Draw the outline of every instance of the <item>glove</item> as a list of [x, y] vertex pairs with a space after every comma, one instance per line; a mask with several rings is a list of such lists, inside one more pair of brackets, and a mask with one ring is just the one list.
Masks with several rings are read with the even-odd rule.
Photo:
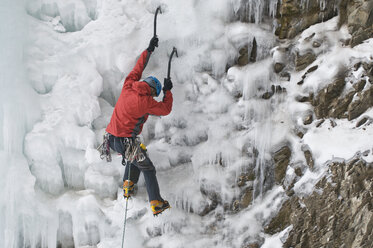
[[163, 91], [171, 90], [173, 88], [173, 84], [171, 80], [172, 79], [169, 79], [165, 78], [164, 80], [164, 84]]
[[157, 37], [155, 37], [157, 36], [153, 37], [150, 41], [148, 48], [147, 47], [148, 52], [153, 52], [156, 46], [157, 48], [158, 46], [158, 41], [159, 41]]

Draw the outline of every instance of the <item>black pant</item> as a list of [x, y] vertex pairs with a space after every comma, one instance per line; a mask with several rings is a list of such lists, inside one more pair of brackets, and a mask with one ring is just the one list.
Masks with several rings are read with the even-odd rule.
[[[136, 184], [138, 181], [141, 172], [143, 172], [147, 190], [149, 199], [149, 201], [156, 200], [163, 201], [162, 197], [160, 196], [159, 187], [156, 176], [156, 171], [154, 166], [152, 162], [147, 155], [146, 151], [142, 150], [142, 151], [145, 156], [145, 160], [140, 162], [134, 161], [131, 164], [129, 161], [125, 162], [124, 155], [126, 149], [124, 141], [125, 138], [121, 137], [117, 137], [113, 135], [109, 135], [109, 140], [110, 148], [121, 154], [123, 156], [123, 160], [122, 164], [126, 166], [124, 175], [123, 180], [124, 181], [129, 179]], [[128, 178], [129, 172], [130, 167], [130, 178]]]

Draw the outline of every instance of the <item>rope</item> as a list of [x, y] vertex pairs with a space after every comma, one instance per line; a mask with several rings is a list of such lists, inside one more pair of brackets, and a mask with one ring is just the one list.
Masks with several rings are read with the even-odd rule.
[[[122, 239], [122, 243], [121, 247], [123, 248], [125, 233], [126, 223], [127, 217], [128, 201], [129, 197], [127, 197], [126, 200], [125, 215], [123, 228]], [[129, 166], [128, 170], [129, 168], [128, 176], [127, 180], [130, 181], [130, 177], [131, 167], [132, 160], [128, 165], [128, 161], [127, 160], [127, 165]], [[128, 181], [128, 186], [126, 187], [129, 187], [129, 183]]]
[[[139, 145], [136, 141], [137, 140], [130, 140], [128, 141], [127, 139], [126, 143], [128, 147], [127, 148], [125, 154], [127, 161], [127, 165], [129, 166], [128, 171], [128, 176], [127, 181], [128, 179], [128, 183], [127, 187], [131, 186], [130, 185], [130, 181], [131, 165], [132, 163], [136, 158], [138, 154], [137, 153], [140, 146]], [[128, 204], [129, 194], [126, 200], [125, 215], [124, 220], [122, 238], [122, 245], [121, 247], [123, 248], [125, 233], [125, 232], [127, 217]]]

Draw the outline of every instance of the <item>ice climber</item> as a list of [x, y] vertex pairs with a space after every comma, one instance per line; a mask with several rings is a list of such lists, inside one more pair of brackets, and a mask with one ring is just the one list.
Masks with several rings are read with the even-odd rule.
[[[158, 79], [152, 76], [146, 78], [141, 81], [142, 73], [155, 47], [158, 47], [158, 37], [153, 37], [150, 42], [148, 47], [141, 55], [133, 69], [126, 78], [119, 98], [116, 104], [109, 124], [106, 130], [108, 134], [108, 141], [111, 149], [115, 150], [123, 156], [123, 164], [126, 165], [123, 182], [124, 197], [129, 197], [133, 194], [135, 185], [138, 181], [140, 172], [143, 173], [145, 181], [152, 212], [155, 216], [170, 207], [169, 203], [161, 197], [155, 168], [148, 156], [144, 145], [140, 143], [137, 137], [141, 132], [146, 121], [149, 115], [154, 115], [159, 116], [168, 115], [172, 109], [173, 97], [171, 91], [173, 85], [171, 79], [165, 79], [163, 89], [164, 96], [162, 102], [158, 102], [152, 98], [158, 96], [162, 90], [162, 86]], [[133, 159], [129, 158], [132, 153]]]

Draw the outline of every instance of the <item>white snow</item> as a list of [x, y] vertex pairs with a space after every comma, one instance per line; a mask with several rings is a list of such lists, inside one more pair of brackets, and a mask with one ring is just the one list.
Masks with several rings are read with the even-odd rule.
[[[297, 195], [303, 196], [312, 192], [315, 184], [327, 171], [327, 162], [334, 159], [348, 159], [357, 154], [369, 162], [373, 162], [372, 125], [366, 125], [356, 128], [357, 121], [335, 120], [336, 126], [332, 127], [328, 120], [318, 128], [315, 124], [303, 125], [303, 118], [312, 108], [309, 103], [295, 102], [295, 96], [316, 92], [327, 85], [341, 68], [351, 68], [357, 60], [372, 61], [373, 38], [351, 49], [342, 45], [342, 40], [349, 38], [347, 27], [336, 30], [337, 18], [312, 26], [301, 34], [295, 47], [301, 55], [311, 48], [319, 57], [309, 66], [318, 65], [318, 69], [307, 76], [303, 85], [296, 85], [304, 72], [292, 72], [290, 81], [282, 81], [273, 71], [273, 63], [287, 61], [268, 22], [262, 23], [266, 5], [269, 16], [274, 16], [277, 0], [233, 1], [214, 0], [198, 1], [147, 0], [141, 1], [94, 0], [58, 1], [54, 0], [28, 1], [26, 16], [19, 0], [6, 0], [0, 7], [0, 25], [3, 37], [0, 47], [1, 84], [0, 99], [0, 171], [4, 178], [0, 182], [0, 247], [55, 247], [58, 241], [67, 246], [108, 248], [121, 246], [125, 201], [123, 200], [121, 187], [124, 168], [121, 164], [121, 157], [113, 153], [113, 163], [102, 162], [95, 148], [99, 144], [121, 90], [125, 76], [129, 73], [140, 53], [146, 48], [153, 33], [153, 20], [155, 8], [161, 4], [163, 13], [158, 15], [158, 28], [159, 46], [152, 56], [142, 77], [153, 75], [161, 79], [166, 76], [168, 58], [173, 46], [178, 48], [179, 58], [174, 57], [171, 76], [174, 84], [174, 102], [172, 114], [165, 117], [150, 117], [144, 127], [142, 138], [156, 168], [162, 196], [170, 202], [172, 208], [157, 218], [153, 218], [149, 207], [144, 179], [140, 177], [137, 195], [129, 201], [129, 207], [125, 241], [128, 247], [240, 247], [244, 244], [260, 241], [264, 247], [280, 247], [291, 227], [273, 236], [263, 234], [263, 227], [274, 215], [287, 197], [281, 185], [270, 188], [267, 173], [273, 172], [272, 153], [287, 144], [293, 151], [286, 178], [287, 185], [295, 178], [294, 169], [299, 166], [304, 170], [304, 176], [293, 186]], [[240, 190], [236, 185], [237, 177], [248, 168], [256, 171], [256, 179], [251, 184], [256, 198], [250, 206], [237, 213], [223, 209], [240, 197]], [[241, 67], [234, 65], [242, 46], [252, 47], [254, 36], [258, 46], [257, 62]], [[214, 200], [201, 193], [201, 188], [220, 195], [218, 207], [205, 216], [198, 215]], [[242, 7], [246, 7], [255, 24], [239, 22], [233, 15]], [[307, 169], [302, 147], [308, 147], [314, 156], [315, 169]], [[261, 99], [264, 93], [270, 91], [273, 84], [286, 88], [286, 93], [277, 93], [267, 100]], [[312, 40], [321, 41], [320, 48], [312, 48]], [[295, 134], [299, 130], [307, 131], [302, 139]], [[369, 109], [363, 116], [373, 118], [373, 110]], [[360, 78], [358, 70], [350, 78]], [[311, 41], [304, 40], [315, 32]]]
[[373, 162], [373, 144], [371, 138], [373, 134], [373, 128], [366, 128], [362, 127], [356, 128], [356, 121], [350, 122], [346, 120], [336, 120], [337, 127], [333, 128], [330, 123], [326, 123], [320, 127], [308, 132], [304, 137], [304, 142], [309, 145], [313, 153], [314, 158], [319, 164], [336, 158], [351, 158], [357, 153], [362, 153], [368, 150], [369, 152], [368, 156], [363, 157], [368, 162]]

